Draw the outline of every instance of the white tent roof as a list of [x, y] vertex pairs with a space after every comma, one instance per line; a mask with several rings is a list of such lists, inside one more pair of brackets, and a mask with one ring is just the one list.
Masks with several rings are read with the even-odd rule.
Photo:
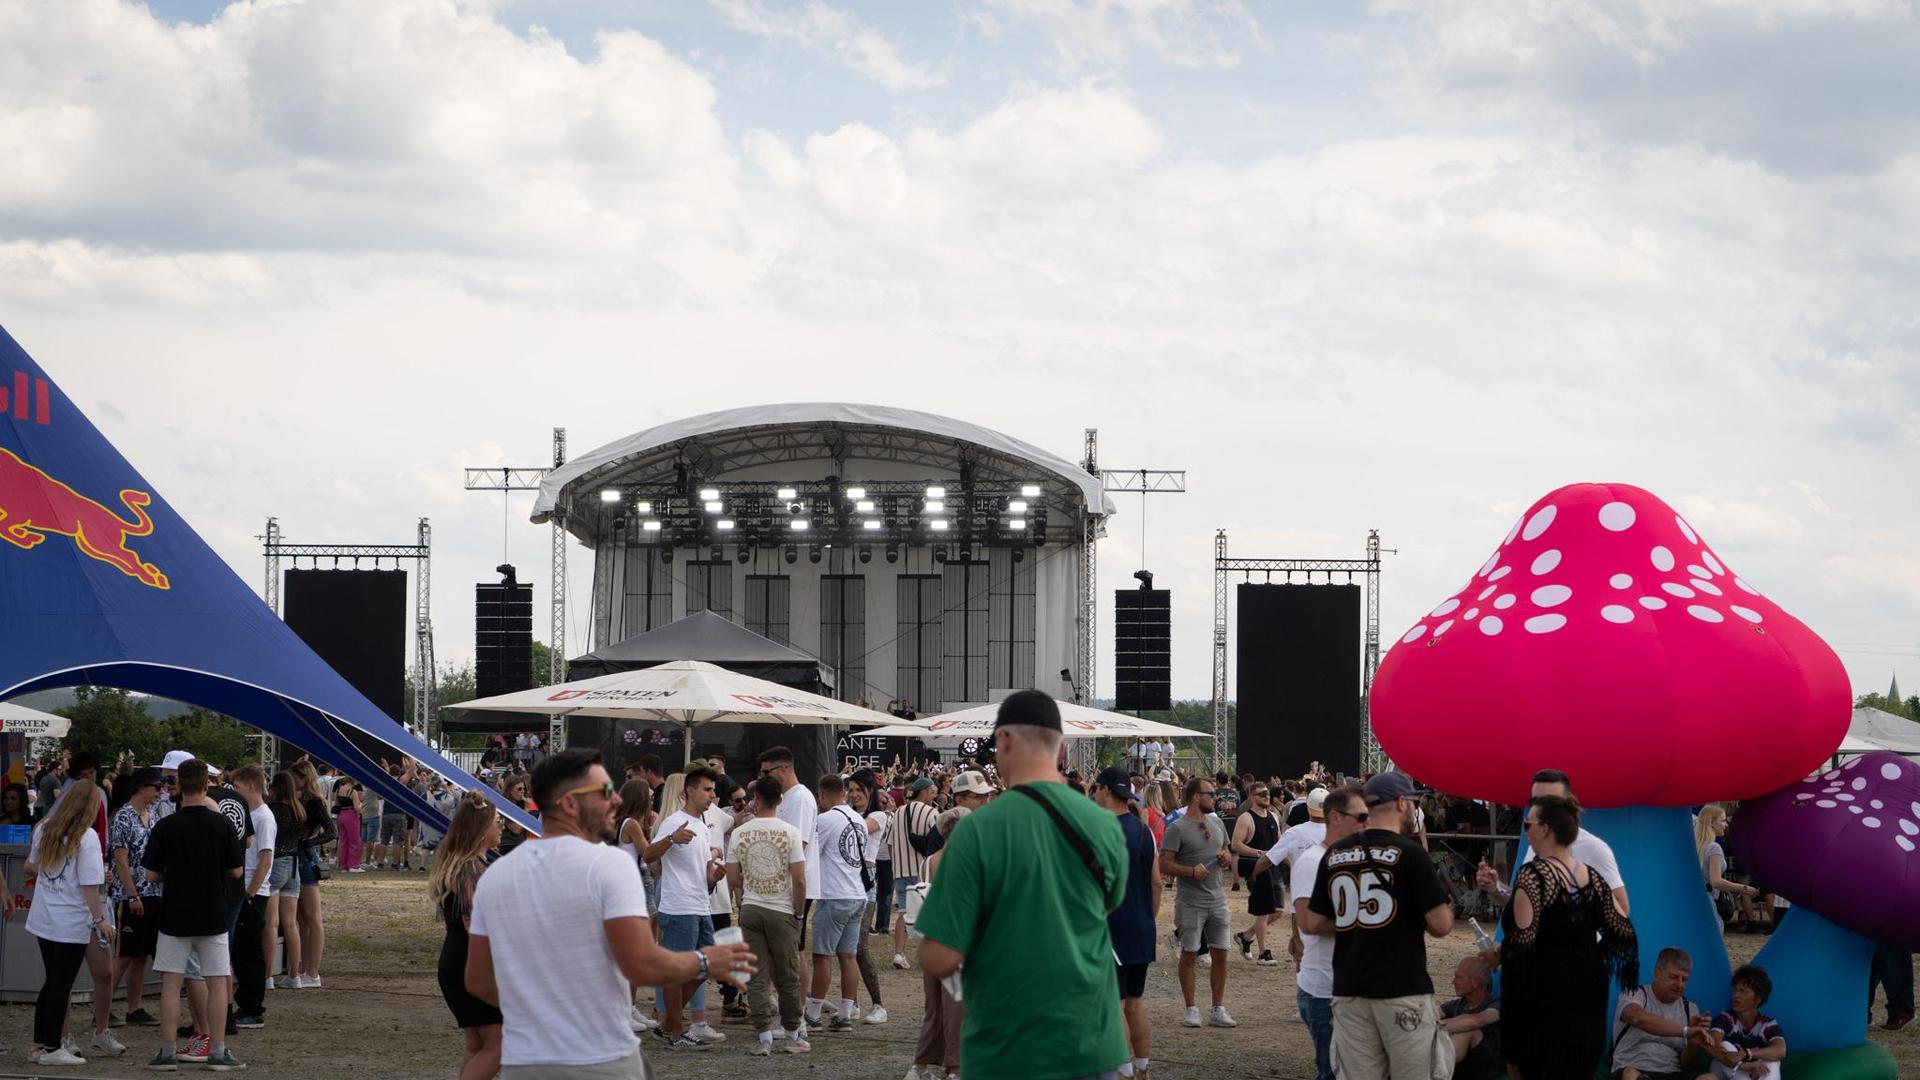
[[1836, 753], [1850, 753], [1849, 744], [1868, 744], [1866, 750], [1884, 749], [1905, 755], [1920, 755], [1920, 724], [1881, 710], [1863, 706], [1854, 710], [1846, 742]]
[[0, 702], [0, 730], [25, 733], [31, 737], [64, 737], [70, 730], [71, 721], [67, 718], [18, 705]]
[[[1076, 488], [1091, 512], [1111, 516], [1113, 507], [1103, 494], [1101, 480], [1080, 466], [1023, 441], [971, 423], [931, 413], [895, 407], [847, 403], [786, 403], [732, 409], [671, 421], [601, 446], [545, 474], [532, 512], [535, 523], [545, 522], [558, 504], [564, 488], [577, 480], [652, 454], [687, 440], [701, 440], [726, 433], [785, 428], [816, 429], [824, 425], [873, 430], [889, 429], [932, 440], [966, 444], [1031, 465], [1049, 475], [1035, 479], [1065, 480]], [[914, 456], [911, 449], [889, 446], [886, 452], [894, 456]], [[750, 451], [762, 455], [768, 451], [757, 444]], [[850, 456], [861, 456], [857, 447]]]

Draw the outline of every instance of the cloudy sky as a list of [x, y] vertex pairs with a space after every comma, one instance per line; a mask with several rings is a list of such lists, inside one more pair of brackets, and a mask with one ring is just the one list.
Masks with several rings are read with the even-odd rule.
[[[1907, 0], [1394, 0], [1244, 4], [1229, 0], [958, 0], [950, 5], [739, 0], [13, 0], [0, 11], [0, 321], [249, 581], [261, 578], [256, 535], [270, 514], [299, 542], [405, 541], [421, 515], [434, 519], [439, 655], [471, 654], [470, 590], [502, 557], [501, 498], [461, 490], [463, 465], [541, 464], [557, 424], [580, 450], [691, 412], [784, 400], [858, 400], [950, 413], [1077, 457], [1083, 427], [1098, 427], [1107, 466], [1188, 469], [1191, 492], [1150, 506], [1144, 559], [1176, 596], [1176, 695], [1206, 696], [1213, 529], [1245, 556], [1357, 556], [1371, 527], [1391, 549], [1383, 593], [1387, 640], [1461, 585], [1534, 498], [1576, 479], [1635, 482], [1676, 504], [1736, 570], [1835, 643], [1860, 690], [1920, 684], [1920, 314], [1920, 15]], [[1121, 585], [1142, 560], [1139, 499], [1124, 496], [1100, 566], [1104, 585]], [[518, 497], [503, 544], [543, 589], [546, 536]]]

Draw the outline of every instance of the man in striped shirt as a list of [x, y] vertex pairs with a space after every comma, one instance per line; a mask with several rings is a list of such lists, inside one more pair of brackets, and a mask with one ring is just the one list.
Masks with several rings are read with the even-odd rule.
[[890, 829], [888, 848], [893, 861], [894, 923], [892, 930], [895, 947], [893, 967], [904, 970], [909, 966], [905, 953], [905, 926], [904, 915], [907, 891], [922, 878], [927, 858], [927, 842], [934, 830], [938, 813], [933, 804], [937, 785], [925, 776], [914, 779], [909, 786], [907, 802], [894, 816]]

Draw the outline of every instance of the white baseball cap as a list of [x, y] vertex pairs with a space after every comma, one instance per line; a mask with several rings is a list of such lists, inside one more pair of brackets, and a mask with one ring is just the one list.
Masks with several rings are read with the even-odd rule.
[[1324, 803], [1328, 795], [1328, 790], [1324, 788], [1316, 788], [1306, 796], [1306, 805], [1311, 818], [1324, 818]]
[[981, 772], [968, 770], [961, 773], [955, 782], [953, 789], [954, 795], [990, 795], [994, 790], [992, 785]]
[[[187, 761], [196, 759], [194, 754], [184, 750], [174, 750], [167, 753], [161, 762], [157, 767], [164, 770], [172, 770], [176, 771]], [[208, 764], [207, 768], [210, 776], [220, 776], [220, 770]]]

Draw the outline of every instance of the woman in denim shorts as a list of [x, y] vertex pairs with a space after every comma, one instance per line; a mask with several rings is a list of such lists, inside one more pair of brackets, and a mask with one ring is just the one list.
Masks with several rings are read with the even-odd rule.
[[266, 956], [270, 972], [280, 934], [284, 929], [286, 952], [283, 979], [271, 984], [286, 988], [298, 988], [299, 982], [295, 973], [298, 969], [301, 944], [297, 911], [301, 884], [295, 865], [300, 838], [305, 828], [305, 812], [296, 795], [291, 775], [281, 771], [270, 782], [267, 801], [277, 827], [274, 859], [269, 877], [270, 897], [263, 931]]

